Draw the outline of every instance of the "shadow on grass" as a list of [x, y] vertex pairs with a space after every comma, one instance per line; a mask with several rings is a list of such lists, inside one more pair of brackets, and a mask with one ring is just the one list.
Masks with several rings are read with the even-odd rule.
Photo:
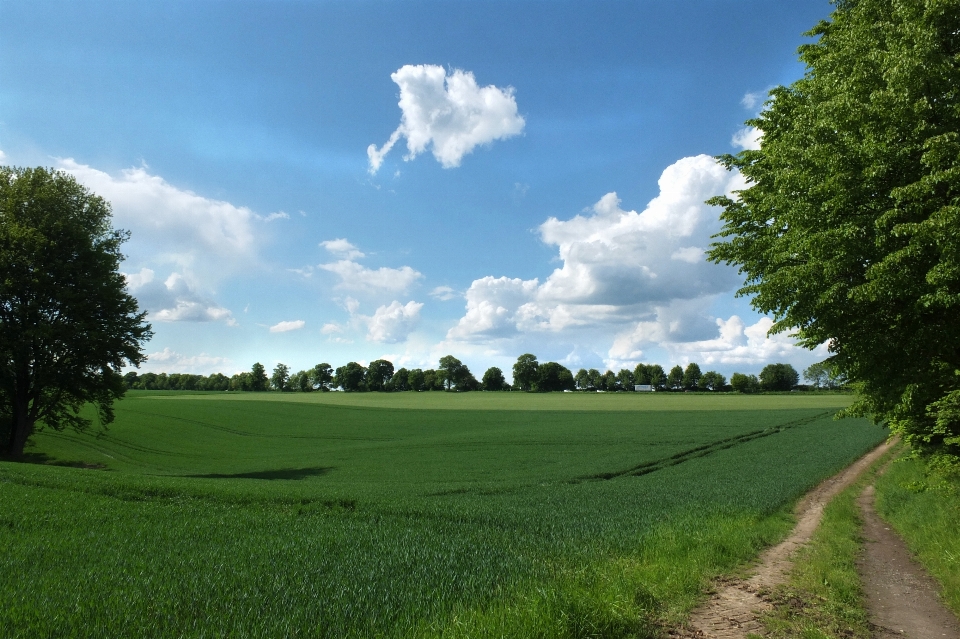
[[183, 477], [198, 478], [223, 479], [248, 479], [271, 480], [299, 480], [311, 477], [324, 475], [333, 470], [333, 467], [312, 467], [310, 468], [296, 468], [256, 471], [228, 474], [218, 474], [220, 473], [183, 475]]
[[18, 457], [13, 457], [0, 455], [0, 461], [25, 463], [32, 464], [66, 467], [89, 469], [106, 469], [106, 465], [101, 463], [61, 460], [50, 456], [45, 453], [39, 452], [24, 453]]

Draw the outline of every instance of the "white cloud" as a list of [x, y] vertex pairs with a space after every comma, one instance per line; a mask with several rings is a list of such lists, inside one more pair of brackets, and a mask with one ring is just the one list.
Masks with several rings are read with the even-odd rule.
[[708, 245], [720, 227], [717, 211], [703, 202], [710, 197], [742, 187], [742, 178], [729, 172], [707, 155], [681, 159], [666, 169], [659, 180], [660, 194], [641, 212], [622, 210], [616, 193], [607, 193], [585, 214], [563, 221], [551, 217], [538, 228], [545, 244], [556, 246], [563, 264], [542, 281], [486, 277], [475, 281], [467, 291], [466, 314], [446, 337], [467, 341], [501, 337], [517, 332], [558, 332], [577, 327], [626, 324], [676, 300], [698, 299], [732, 289], [739, 281], [733, 268], [707, 263], [700, 247]]
[[323, 325], [320, 332], [325, 335], [329, 335], [343, 332], [343, 328], [335, 322], [331, 322]]
[[292, 331], [302, 329], [305, 325], [305, 321], [301, 320], [294, 320], [292, 321], [282, 321], [270, 327], [268, 332], [275, 333], [279, 333]]
[[364, 292], [373, 294], [380, 293], [390, 293], [397, 294], [405, 292], [421, 278], [422, 274], [408, 266], [397, 268], [382, 267], [378, 269], [369, 269], [352, 260], [343, 259], [332, 263], [320, 264], [319, 268], [334, 273], [340, 277], [340, 281], [337, 285], [338, 289]]
[[367, 339], [379, 343], [395, 343], [405, 341], [419, 322], [422, 303], [411, 301], [404, 305], [398, 301], [394, 301], [390, 304], [378, 307], [373, 316], [367, 319], [368, 328]]
[[353, 260], [365, 257], [364, 253], [360, 251], [357, 247], [344, 238], [337, 239], [320, 242], [320, 245], [332, 254], [343, 259], [349, 260]]
[[438, 286], [431, 290], [429, 294], [433, 297], [442, 301], [447, 301], [461, 296], [460, 294], [452, 288], [444, 285], [445, 286]]
[[173, 272], [163, 282], [156, 280], [154, 271], [146, 268], [135, 274], [124, 274], [129, 289], [138, 300], [141, 307], [147, 310], [151, 320], [166, 322], [189, 321], [196, 322], [223, 321], [230, 325], [236, 324], [231, 311], [216, 304], [199, 293], [195, 287], [182, 274]]
[[0, 163], [6, 162], [7, 157], [5, 153], [1, 150], [0, 151]]
[[141, 372], [157, 372], [202, 374], [206, 375], [231, 369], [232, 364], [230, 358], [211, 356], [204, 353], [192, 356], [187, 356], [172, 350], [167, 347], [160, 351], [149, 354]]
[[761, 91], [756, 92], [749, 92], [745, 94], [741, 100], [741, 104], [748, 110], [753, 110], [759, 105], [763, 103], [767, 96], [767, 92]]
[[744, 150], [760, 150], [763, 134], [761, 130], [754, 127], [746, 127], [734, 134], [731, 140], [731, 144]]
[[502, 89], [492, 85], [480, 88], [472, 72], [455, 69], [448, 75], [443, 67], [435, 65], [404, 65], [390, 77], [400, 88], [401, 123], [382, 147], [371, 144], [367, 150], [370, 174], [375, 174], [379, 169], [385, 156], [402, 137], [406, 139], [408, 153], [404, 159], [411, 160], [430, 147], [434, 156], [445, 169], [459, 166], [463, 157], [473, 151], [476, 146], [515, 136], [523, 130], [525, 121], [518, 113], [512, 87]]
[[277, 211], [269, 214], [262, 220], [266, 222], [271, 222], [280, 219], [291, 219], [288, 213], [281, 211]]
[[139, 273], [128, 274], [126, 273], [122, 273], [127, 282], [127, 286], [131, 291], [135, 291], [154, 280], [155, 272], [148, 268], [142, 268]]

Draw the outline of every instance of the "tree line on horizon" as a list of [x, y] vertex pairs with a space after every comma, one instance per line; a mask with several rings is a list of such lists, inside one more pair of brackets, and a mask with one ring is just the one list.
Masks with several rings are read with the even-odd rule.
[[329, 363], [321, 363], [307, 370], [292, 372], [286, 364], [279, 363], [269, 376], [262, 363], [256, 362], [248, 372], [241, 372], [228, 377], [220, 372], [208, 375], [127, 372], [124, 376], [126, 388], [148, 390], [245, 391], [314, 392], [340, 389], [349, 392], [453, 391], [522, 391], [526, 392], [593, 391], [611, 392], [634, 391], [636, 385], [647, 385], [654, 391], [721, 392], [753, 393], [767, 391], [787, 391], [795, 389], [838, 389], [846, 384], [826, 363], [816, 363], [802, 373], [809, 385], [799, 386], [799, 375], [792, 365], [783, 363], [768, 364], [758, 375], [734, 373], [728, 382], [725, 376], [715, 371], [702, 372], [699, 364], [691, 362], [685, 368], [677, 364], [666, 372], [661, 365], [640, 363], [632, 370], [622, 369], [618, 372], [581, 368], [575, 373], [558, 362], [539, 362], [535, 355], [528, 353], [520, 356], [512, 368], [514, 383], [510, 384], [499, 367], [489, 367], [479, 381], [464, 363], [452, 355], [442, 356], [436, 369], [396, 369], [391, 361], [378, 359], [365, 366], [353, 361], [335, 369]]

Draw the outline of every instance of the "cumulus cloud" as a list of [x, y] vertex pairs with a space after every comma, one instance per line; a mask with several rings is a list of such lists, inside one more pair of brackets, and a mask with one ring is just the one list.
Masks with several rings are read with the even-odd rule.
[[158, 372], [202, 374], [206, 375], [231, 369], [231, 360], [224, 357], [211, 356], [204, 353], [198, 355], [188, 356], [172, 350], [168, 346], [161, 351], [149, 354], [146, 362], [142, 367], [142, 372]]
[[305, 325], [305, 321], [301, 320], [294, 320], [292, 321], [282, 321], [270, 327], [268, 332], [275, 333], [279, 333], [292, 331], [302, 329]]
[[444, 285], [445, 286], [438, 286], [431, 290], [429, 294], [436, 299], [443, 301], [447, 301], [455, 298], [460, 297], [459, 293], [452, 288]]
[[394, 300], [391, 304], [378, 307], [373, 316], [367, 319], [368, 330], [367, 335], [368, 340], [380, 343], [392, 343], [403, 342], [416, 327], [419, 322], [422, 303], [411, 301], [404, 305]]
[[354, 261], [344, 259], [332, 263], [320, 264], [319, 268], [335, 274], [340, 277], [340, 282], [336, 285], [338, 289], [369, 293], [369, 294], [384, 293], [404, 293], [421, 278], [422, 274], [408, 266], [397, 268], [381, 267], [377, 269], [369, 269]]
[[140, 272], [132, 274], [124, 273], [128, 288], [137, 298], [141, 308], [146, 309], [151, 320], [165, 322], [177, 322], [181, 321], [196, 322], [223, 321], [229, 325], [236, 325], [231, 311], [218, 305], [198, 292], [197, 288], [180, 273], [173, 272], [163, 281], [155, 280], [155, 271], [144, 267]]
[[659, 180], [660, 192], [642, 212], [622, 209], [617, 193], [608, 193], [584, 213], [567, 220], [550, 218], [538, 228], [543, 242], [556, 247], [562, 264], [543, 281], [488, 277], [475, 280], [467, 292], [466, 314], [448, 334], [448, 339], [473, 340], [530, 331], [556, 332], [575, 327], [622, 324], [651, 313], [672, 301], [697, 299], [732, 289], [739, 282], [734, 269], [707, 263], [701, 247], [708, 246], [719, 225], [717, 211], [703, 203], [709, 197], [743, 187], [741, 177], [730, 173], [707, 155], [681, 159], [665, 170]]
[[757, 106], [762, 104], [767, 96], [767, 92], [759, 91], [757, 92], [749, 92], [745, 94], [741, 100], [741, 103], [746, 109], [751, 110], [755, 109]]
[[320, 242], [320, 246], [324, 248], [329, 252], [337, 257], [348, 260], [353, 260], [365, 257], [364, 253], [360, 251], [357, 247], [344, 238], [337, 239]]
[[429, 148], [444, 168], [458, 167], [464, 156], [472, 152], [476, 146], [515, 136], [523, 130], [526, 121], [518, 113], [513, 87], [499, 88], [493, 85], [479, 87], [472, 72], [456, 69], [448, 75], [443, 67], [435, 65], [405, 65], [390, 76], [400, 89], [401, 123], [385, 144], [379, 148], [373, 143], [368, 148], [369, 170], [372, 175], [378, 171], [386, 155], [401, 138], [405, 138], [408, 152], [404, 159], [409, 161]]
[[736, 147], [746, 150], [760, 150], [763, 134], [761, 130], [754, 127], [746, 127], [734, 134], [731, 140], [731, 144]]

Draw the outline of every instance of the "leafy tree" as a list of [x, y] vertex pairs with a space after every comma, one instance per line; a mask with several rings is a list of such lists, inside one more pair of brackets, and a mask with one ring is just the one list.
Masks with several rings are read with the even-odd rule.
[[748, 375], [735, 372], [731, 377], [730, 384], [734, 391], [741, 393], [757, 393], [760, 389], [760, 383], [755, 375]]
[[250, 390], [255, 391], [263, 391], [267, 390], [269, 382], [265, 369], [262, 364], [258, 362], [253, 365], [250, 373], [251, 377]]
[[311, 383], [316, 388], [322, 391], [328, 390], [333, 380], [333, 376], [334, 372], [332, 368], [329, 364], [324, 362], [317, 365], [309, 371]]
[[398, 391], [403, 391], [410, 390], [408, 383], [409, 372], [408, 369], [402, 367], [395, 372], [389, 383], [389, 390]]
[[799, 383], [799, 375], [792, 365], [780, 363], [766, 365], [762, 370], [759, 376], [759, 381], [762, 389], [769, 391], [789, 391]]
[[408, 389], [415, 391], [422, 391], [426, 389], [424, 372], [420, 369], [414, 369], [409, 372], [407, 379]]
[[617, 375], [618, 385], [622, 390], [629, 391], [634, 391], [634, 373], [626, 369], [621, 369]]
[[713, 391], [722, 391], [726, 385], [726, 377], [715, 371], [708, 371], [701, 376], [700, 383], [700, 387]]
[[387, 386], [394, 373], [394, 365], [387, 360], [379, 360], [371, 361], [366, 370], [365, 377], [365, 383], [368, 391], [382, 391], [387, 390]]
[[566, 390], [573, 390], [575, 383], [572, 373], [567, 368], [556, 362], [546, 362], [538, 365], [538, 378], [534, 386], [535, 390], [542, 392], [550, 392]]
[[309, 371], [302, 370], [292, 375], [291, 374], [288, 385], [290, 389], [299, 392], [312, 392], [314, 389]]
[[103, 425], [113, 420], [112, 403], [126, 392], [121, 367], [143, 363], [142, 345], [153, 335], [136, 301], [127, 291], [125, 278], [118, 270], [123, 257], [119, 249], [130, 234], [112, 228], [110, 205], [65, 173], [41, 168], [27, 169], [0, 167], [0, 442], [0, 449], [12, 457], [19, 457], [38, 422], [59, 431], [68, 426], [84, 431], [92, 422], [80, 413], [85, 404], [93, 404]]
[[803, 371], [803, 378], [816, 388], [834, 389], [839, 388], [846, 384], [846, 381], [840, 373], [832, 366], [827, 362], [820, 362], [812, 365]]
[[[447, 389], [456, 388], [459, 390], [468, 390], [471, 385], [475, 386], [475, 379], [467, 366], [463, 364], [460, 360], [451, 355], [440, 358], [438, 371], [442, 371], [445, 384]], [[474, 380], [472, 384], [470, 380]]]
[[696, 390], [699, 386], [702, 375], [700, 367], [696, 363], [690, 362], [684, 371], [682, 379], [682, 387], [686, 390]]
[[588, 371], [582, 368], [578, 370], [575, 376], [575, 381], [576, 387], [580, 390], [586, 390], [591, 388], [590, 377]]
[[960, 423], [950, 407], [960, 403], [960, 179], [960, 131], [958, 37], [960, 30], [960, 0], [893, 2], [886, 0], [847, 0], [808, 34], [820, 39], [799, 49], [806, 76], [789, 86], [774, 89], [764, 111], [749, 123], [763, 133], [761, 149], [721, 158], [725, 165], [740, 170], [749, 185], [736, 199], [717, 197], [710, 202], [724, 207], [722, 238], [710, 251], [710, 259], [737, 265], [747, 279], [739, 294], [752, 296], [753, 307], [774, 317], [773, 333], [793, 331], [803, 347], [829, 346], [831, 366], [856, 385], [861, 397], [845, 414], [868, 415], [885, 422], [917, 450], [951, 466], [960, 463]]
[[253, 390], [253, 376], [251, 372], [242, 372], [231, 377], [230, 384], [230, 390], [235, 391], [249, 391]]
[[639, 385], [647, 385], [651, 384], [650, 377], [650, 368], [647, 364], [640, 363], [635, 367], [633, 375], [633, 383]]
[[599, 384], [599, 389], [612, 392], [619, 390], [617, 378], [616, 374], [609, 370], [607, 370], [603, 375]]
[[424, 386], [424, 390], [432, 391], [433, 390], [443, 390], [443, 380], [442, 375], [438, 375], [436, 370], [429, 369], [424, 371], [423, 370]]
[[289, 383], [290, 377], [289, 367], [279, 362], [274, 369], [271, 378], [271, 385], [276, 391], [286, 392], [291, 390]]
[[353, 392], [366, 390], [364, 386], [364, 380], [366, 372], [365, 368], [356, 362], [349, 362], [344, 366], [338, 367], [335, 372], [335, 379], [333, 383], [337, 386], [343, 387], [344, 391]]
[[684, 371], [682, 367], [676, 364], [670, 371], [667, 377], [666, 384], [669, 389], [680, 389], [683, 383]]
[[539, 365], [535, 355], [528, 353], [520, 356], [513, 367], [513, 373], [514, 387], [520, 390], [525, 391], [533, 390], [538, 378], [538, 371]]
[[590, 369], [587, 371], [588, 379], [588, 387], [591, 389], [600, 390], [603, 382], [603, 375], [596, 369]]
[[497, 367], [490, 367], [484, 374], [481, 381], [481, 388], [486, 391], [501, 391], [508, 390], [509, 386], [504, 377], [502, 370]]
[[656, 388], [660, 389], [664, 388], [668, 377], [660, 364], [649, 365], [648, 370], [650, 377], [650, 384]]

